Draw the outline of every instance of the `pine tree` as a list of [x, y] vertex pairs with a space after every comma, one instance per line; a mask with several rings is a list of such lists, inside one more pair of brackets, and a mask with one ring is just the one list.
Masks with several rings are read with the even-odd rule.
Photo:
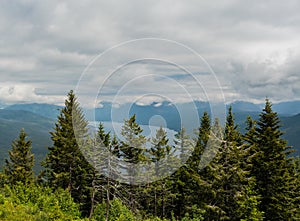
[[26, 185], [28, 184], [32, 184], [34, 181], [34, 174], [33, 170], [34, 162], [34, 155], [31, 151], [31, 149], [32, 141], [26, 139], [27, 135], [24, 130], [25, 129], [22, 129], [19, 134], [19, 138], [12, 142], [12, 149], [9, 153], [9, 161], [7, 158], [5, 161], [5, 166], [4, 171], [10, 185], [14, 185], [18, 182], [20, 182]]
[[145, 172], [144, 167], [140, 167], [146, 160], [146, 137], [142, 133], [143, 131], [139, 124], [136, 121], [136, 115], [134, 115], [129, 119], [125, 121], [121, 131], [121, 135], [123, 136], [123, 140], [121, 141], [120, 150], [120, 155], [122, 159], [126, 164], [122, 169], [127, 172], [123, 177], [128, 184], [129, 185], [124, 185], [124, 189], [128, 195], [129, 203], [128, 201], [129, 206], [132, 211], [136, 211], [137, 207], [138, 197], [139, 199], [138, 189], [140, 189], [140, 186], [135, 186], [142, 181], [145, 181], [142, 175]]
[[234, 116], [232, 111], [232, 107], [230, 106], [228, 110], [228, 111], [225, 128], [224, 135], [224, 140], [226, 140], [228, 142], [232, 142], [238, 145], [241, 145], [242, 143], [241, 135], [238, 129], [238, 127], [235, 123], [234, 120]]
[[89, 215], [89, 219], [93, 216], [95, 205], [100, 204], [105, 205], [106, 210], [105, 215], [105, 220], [109, 220], [110, 210], [110, 203], [116, 193], [116, 189], [114, 187], [117, 182], [116, 180], [118, 176], [118, 165], [117, 154], [118, 142], [116, 136], [111, 140], [109, 131], [107, 134], [105, 131], [103, 123], [100, 123], [97, 131], [94, 137], [89, 140], [87, 147], [83, 150], [86, 158], [93, 167], [90, 171], [89, 176], [91, 180], [91, 207]]
[[154, 164], [154, 168], [153, 176], [156, 181], [150, 184], [145, 191], [147, 195], [146, 195], [144, 204], [148, 205], [148, 209], [153, 211], [154, 216], [160, 215], [162, 217], [164, 216], [165, 200], [166, 199], [165, 192], [165, 181], [164, 177], [168, 175], [168, 171], [166, 171], [167, 163], [166, 159], [172, 148], [168, 144], [169, 140], [166, 132], [161, 126], [156, 132], [155, 136], [151, 140], [151, 146], [149, 151], [149, 158]]
[[85, 119], [76, 97], [72, 90], [70, 91], [66, 100], [65, 101], [65, 106], [61, 111], [54, 129], [54, 132], [50, 132], [53, 143], [53, 146], [48, 148], [49, 152], [46, 157], [44, 164], [46, 170], [46, 174], [49, 185], [55, 188], [60, 187], [69, 191], [76, 202], [81, 204], [81, 210], [86, 216], [90, 211], [90, 190], [91, 182], [89, 174], [92, 168], [83, 155], [80, 148], [83, 148], [88, 139], [87, 128], [87, 122]]
[[114, 133], [114, 135], [111, 142], [111, 147], [112, 153], [115, 157], [120, 158], [121, 154], [120, 153], [120, 145], [116, 135]]
[[146, 141], [146, 137], [141, 134], [143, 131], [141, 127], [136, 122], [136, 115], [133, 115], [129, 120], [125, 120], [121, 133], [124, 139], [121, 142], [120, 150], [122, 159], [127, 163], [128, 163], [127, 172], [128, 180], [130, 185], [134, 185], [137, 180], [135, 178], [138, 174], [137, 167], [136, 169], [137, 164], [141, 163], [141, 162], [145, 161]]
[[177, 149], [180, 153], [179, 157], [181, 161], [181, 164], [185, 164], [188, 159], [193, 151], [195, 146], [193, 141], [191, 140], [189, 136], [186, 132], [186, 128], [182, 127], [179, 132], [175, 134], [174, 145], [175, 143], [175, 149]]
[[271, 103], [267, 99], [263, 110], [255, 128], [255, 133], [251, 132], [252, 151], [255, 155], [252, 160], [253, 167], [251, 173], [256, 179], [258, 193], [261, 195], [261, 199], [260, 210], [264, 212], [266, 220], [291, 220], [295, 215], [297, 206], [295, 200], [299, 199], [299, 191], [297, 194], [295, 191], [296, 180], [291, 171], [293, 171], [293, 165], [288, 155], [290, 154], [290, 147], [287, 146], [287, 142], [281, 138], [283, 134], [280, 128], [280, 121], [276, 112], [273, 112]]
[[179, 217], [183, 217], [186, 212], [186, 207], [189, 199], [190, 191], [187, 187], [187, 184], [189, 180], [189, 164], [188, 160], [193, 152], [195, 145], [193, 141], [190, 137], [186, 132], [186, 130], [183, 126], [175, 136], [174, 143], [175, 144], [173, 149], [177, 152], [177, 162], [173, 163], [179, 163], [180, 167], [171, 177], [173, 184], [173, 193], [175, 197], [174, 204], [174, 213]]
[[[201, 118], [201, 123], [199, 128], [198, 128], [196, 141], [194, 150], [192, 154], [189, 158], [186, 165], [185, 170], [182, 170], [181, 179], [185, 182], [184, 195], [185, 199], [183, 200], [185, 203], [184, 207], [185, 209], [184, 214], [189, 214], [189, 217], [196, 213], [203, 218], [205, 211], [206, 204], [205, 199], [207, 196], [207, 189], [209, 186], [207, 182], [203, 178], [205, 175], [205, 171], [200, 163], [202, 158], [208, 142], [210, 138], [211, 129], [211, 125], [210, 118], [207, 112], [205, 112]], [[188, 217], [188, 215], [185, 216]]]
[[244, 194], [239, 197], [238, 203], [240, 207], [239, 209], [242, 214], [241, 220], [253, 220], [258, 221], [264, 219], [264, 212], [260, 210], [261, 197], [258, 193], [256, 186], [256, 180], [254, 176], [252, 176], [253, 164], [253, 159], [257, 158], [257, 153], [253, 147], [256, 145], [255, 133], [256, 127], [256, 121], [249, 116], [248, 115], [246, 122], [246, 133], [242, 137], [243, 142], [244, 140], [243, 146], [245, 155], [240, 158], [242, 163], [241, 167], [250, 172], [247, 174], [248, 180], [248, 185], [245, 190]]
[[199, 129], [198, 127], [197, 136], [194, 152], [193, 150], [192, 156], [189, 158], [189, 162], [191, 169], [195, 172], [199, 172], [200, 168], [200, 161], [208, 142], [210, 138], [211, 132], [211, 123], [210, 118], [207, 112], [204, 112], [202, 117], [201, 118], [201, 123]]
[[169, 139], [167, 138], [167, 134], [165, 130], [161, 127], [156, 131], [156, 133], [155, 137], [152, 138], [151, 143], [152, 144], [150, 149], [149, 152], [150, 156], [150, 160], [155, 164], [155, 175], [158, 179], [159, 178], [164, 175], [164, 172], [163, 172], [161, 167], [165, 165], [162, 165], [162, 160], [166, 158], [166, 156], [170, 153], [171, 147], [168, 145]]
[[243, 167], [243, 161], [244, 157], [247, 153], [243, 147], [241, 140], [241, 136], [234, 121], [234, 117], [230, 106], [228, 111], [224, 133], [224, 138], [215, 157], [208, 167], [207, 171], [210, 173], [210, 178], [208, 175], [208, 182], [211, 182], [211, 188], [213, 195], [213, 199], [209, 205], [209, 213], [210, 218], [220, 220], [240, 220], [244, 214], [239, 201], [245, 200], [246, 190], [249, 184], [248, 181], [248, 173], [247, 169]]

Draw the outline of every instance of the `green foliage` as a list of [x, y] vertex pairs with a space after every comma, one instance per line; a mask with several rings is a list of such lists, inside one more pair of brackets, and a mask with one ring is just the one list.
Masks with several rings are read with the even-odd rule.
[[174, 193], [176, 205], [174, 212], [175, 212], [177, 216], [187, 219], [191, 217], [202, 217], [204, 210], [207, 185], [203, 178], [203, 171], [200, 170], [200, 161], [210, 136], [210, 131], [211, 127], [210, 123], [210, 119], [206, 111], [201, 118], [201, 124], [198, 130], [196, 141], [192, 143], [185, 141], [189, 138], [182, 133], [181, 134], [181, 142], [176, 142], [181, 144], [187, 143], [189, 144], [185, 146], [191, 145], [194, 149], [186, 163], [177, 172], [173, 178], [173, 189], [176, 189], [176, 192]]
[[[203, 191], [207, 194], [204, 199], [206, 211], [205, 217], [206, 219], [221, 220], [240, 220], [245, 212], [241, 202], [247, 199], [246, 190], [250, 184], [251, 180], [249, 176], [249, 168], [244, 166], [244, 160], [249, 156], [249, 152], [242, 143], [241, 136], [234, 121], [234, 117], [231, 108], [229, 108], [224, 132], [224, 136], [220, 136], [219, 143], [216, 143], [216, 149], [217, 151], [215, 156], [211, 163], [204, 169], [205, 173], [201, 175], [205, 181], [205, 185], [209, 191]], [[257, 209], [257, 204], [247, 205], [253, 210]], [[216, 128], [215, 131], [219, 131]]]
[[195, 149], [192, 156], [190, 160], [190, 163], [192, 167], [195, 171], [198, 171], [200, 162], [200, 155], [201, 157], [205, 149], [210, 138], [211, 132], [211, 122], [209, 116], [207, 112], [204, 112], [202, 117], [201, 120], [201, 124], [197, 132], [197, 138], [196, 142]]
[[187, 133], [185, 128], [183, 126], [179, 132], [175, 134], [174, 145], [175, 143], [175, 149], [177, 149], [180, 153], [179, 157], [180, 159], [181, 164], [187, 163], [186, 162], [192, 153], [195, 146], [193, 140], [191, 140], [189, 135]]
[[[121, 155], [124, 159], [124, 161], [125, 161], [132, 164], [136, 164], [146, 159], [144, 155], [145, 151], [146, 137], [141, 134], [143, 131], [140, 126], [136, 123], [136, 117], [134, 114], [129, 120], [125, 120], [121, 133], [124, 139], [121, 143]], [[130, 172], [134, 172], [133, 171], [129, 171], [129, 176], [130, 176], [134, 175]]]
[[87, 122], [84, 118], [83, 114], [76, 97], [72, 91], [70, 91], [65, 102], [65, 106], [61, 111], [53, 132], [51, 132], [53, 142], [53, 146], [48, 148], [49, 152], [45, 160], [44, 165], [46, 169], [45, 174], [50, 186], [54, 188], [59, 188], [68, 189], [75, 201], [81, 205], [81, 210], [87, 215], [90, 211], [90, 190], [91, 182], [89, 174], [92, 168], [83, 155], [80, 149], [80, 146], [84, 146], [88, 136], [87, 131]]
[[166, 196], [165, 181], [160, 179], [168, 175], [168, 171], [166, 171], [166, 160], [170, 153], [171, 148], [168, 144], [169, 140], [166, 132], [161, 126], [156, 132], [155, 136], [150, 140], [151, 142], [150, 150], [148, 150], [148, 155], [149, 159], [154, 165], [153, 171], [149, 170], [148, 169], [148, 173], [152, 175], [157, 181], [150, 184], [147, 188], [143, 190], [143, 195], [145, 199], [143, 204], [146, 204], [148, 212], [155, 216], [159, 215], [164, 217], [164, 212]]
[[136, 179], [137, 177], [142, 178], [148, 176], [142, 172], [138, 166], [144, 163], [146, 163], [147, 159], [145, 154], [146, 152], [146, 137], [142, 133], [143, 131], [139, 124], [136, 121], [136, 116], [134, 115], [129, 119], [124, 121], [124, 124], [121, 131], [123, 138], [120, 145], [120, 158], [128, 164], [123, 167], [124, 174], [122, 174], [124, 178], [129, 184], [123, 186], [125, 190], [130, 206], [129, 206], [132, 211], [137, 211], [137, 200], [139, 197], [137, 183], [141, 181]]
[[[111, 207], [108, 220], [115, 221], [132, 221], [136, 220], [134, 214], [124, 205], [119, 200], [115, 199], [111, 201], [110, 206]], [[98, 204], [94, 211], [92, 218], [98, 221], [105, 221], [106, 215], [106, 204], [104, 203], [100, 204]]]
[[164, 218], [162, 219], [158, 217], [153, 217], [149, 218], [143, 219], [143, 221], [170, 221], [168, 219]]
[[267, 99], [266, 102], [265, 107], [262, 112], [255, 128], [248, 132], [248, 141], [250, 145], [251, 152], [255, 154], [251, 161], [253, 165], [250, 176], [255, 177], [256, 181], [257, 192], [261, 197], [260, 209], [264, 214], [266, 220], [290, 220], [295, 216], [297, 212], [295, 209], [296, 201], [299, 197], [299, 192], [295, 191], [295, 189], [299, 184], [293, 173], [293, 165], [288, 156], [290, 152], [290, 147], [287, 146], [285, 140], [281, 138], [283, 133], [280, 129], [280, 121], [276, 112], [273, 112], [271, 103]]
[[191, 208], [190, 212], [185, 214], [185, 216], [180, 220], [183, 221], [203, 221], [205, 216], [205, 213], [206, 211], [202, 209], [200, 209], [196, 206], [198, 205], [193, 205]]
[[260, 199], [260, 197], [256, 192], [253, 185], [249, 185], [248, 187], [247, 185], [245, 192], [245, 196], [241, 196], [241, 199], [238, 200], [238, 205], [239, 203], [240, 208], [239, 208], [242, 214], [241, 221], [262, 221], [264, 217], [263, 214], [265, 213], [261, 211], [259, 211]]
[[63, 221], [80, 220], [80, 214], [78, 209], [78, 205], [74, 203], [69, 193], [61, 189], [59, 189], [54, 192], [49, 188], [45, 187], [40, 187], [32, 185], [30, 187], [24, 186], [20, 183], [13, 187], [6, 186], [1, 190], [0, 197], [0, 219], [10, 221], [26, 221], [31, 220], [38, 221], [59, 220]]
[[32, 144], [31, 140], [26, 140], [27, 135], [24, 130], [25, 129], [22, 129], [17, 140], [13, 141], [12, 145], [12, 149], [9, 153], [9, 161], [7, 158], [5, 161], [6, 164], [4, 169], [6, 177], [8, 180], [10, 185], [14, 185], [18, 182], [22, 182], [24, 184], [29, 184], [34, 182], [34, 174], [33, 170], [34, 162], [34, 156], [31, 151], [31, 144]]
[[151, 140], [151, 146], [149, 151], [148, 151], [150, 156], [149, 157], [151, 161], [155, 164], [155, 176], [159, 178], [161, 176], [163, 176], [162, 167], [165, 165], [162, 165], [163, 158], [164, 160], [170, 152], [171, 148], [168, 144], [169, 140], [167, 137], [167, 134], [165, 130], [161, 127], [156, 131], [156, 135]]

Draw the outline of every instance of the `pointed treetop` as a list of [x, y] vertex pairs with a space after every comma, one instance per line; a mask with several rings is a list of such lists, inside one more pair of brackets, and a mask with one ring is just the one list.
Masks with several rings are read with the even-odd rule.
[[230, 106], [228, 110], [227, 118], [225, 128], [225, 140], [230, 141], [228, 142], [232, 142], [234, 141], [240, 143], [241, 140], [240, 137], [241, 136], [237, 128], [237, 126], [234, 121], [234, 116], [232, 111], [232, 107]]
[[272, 103], [268, 100], [270, 99], [266, 98], [265, 103], [265, 108], [262, 110], [265, 111], [267, 113], [271, 113], [272, 111]]
[[12, 143], [12, 148], [10, 152], [9, 150], [9, 159], [4, 160], [6, 164], [4, 170], [8, 180], [11, 182], [9, 183], [15, 185], [18, 181], [24, 184], [29, 184], [34, 182], [34, 175], [33, 171], [34, 161], [34, 155], [31, 151], [31, 147], [33, 141], [25, 139], [27, 138], [27, 135], [24, 130], [25, 129], [21, 129], [18, 139], [14, 140]]

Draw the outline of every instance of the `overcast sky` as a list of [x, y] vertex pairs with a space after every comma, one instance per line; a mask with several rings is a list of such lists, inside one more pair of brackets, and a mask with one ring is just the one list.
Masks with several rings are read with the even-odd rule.
[[28, 0], [18, 1], [2, 0], [0, 4], [0, 103], [40, 102], [61, 104], [69, 89], [76, 89], [82, 101], [88, 106], [95, 101], [134, 102], [146, 103], [155, 100], [167, 100], [175, 102], [184, 102], [192, 99], [209, 100], [222, 100], [224, 95], [225, 101], [242, 100], [259, 102], [268, 97], [274, 102], [285, 100], [300, 100], [300, 4], [298, 0], [279, 1], [242, 1], [238, 0], [220, 1], [176, 1], [172, 0], [152, 1], [133, 0], [129, 1], [34, 1]]

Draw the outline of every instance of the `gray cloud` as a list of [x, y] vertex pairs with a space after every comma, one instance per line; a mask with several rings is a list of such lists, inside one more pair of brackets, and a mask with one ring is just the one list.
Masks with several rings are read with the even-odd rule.
[[[10, 1], [0, 2], [0, 73], [1, 77], [0, 92], [0, 99], [6, 102], [44, 102], [60, 103], [67, 91], [75, 88], [82, 72], [92, 59], [109, 48], [122, 42], [138, 38], [155, 37], [173, 40], [186, 45], [199, 53], [214, 70], [228, 101], [237, 99], [254, 100], [262, 100], [267, 96], [276, 101], [296, 99], [300, 99], [300, 67], [299, 63], [300, 53], [300, 5], [297, 0], [283, 1], [243, 1], [231, 0], [219, 2], [209, 1], [191, 1], [187, 2], [166, 0], [156, 2], [150, 1], [40, 1], [28, 0]], [[209, 72], [208, 67], [192, 58], [186, 51], [167, 46], [162, 48], [155, 44], [151, 45], [140, 45], [134, 50], [124, 50], [107, 60], [107, 66], [119, 65], [128, 58], [141, 55], [165, 57], [172, 61], [182, 61], [181, 64], [195, 73]], [[152, 64], [148, 62], [144, 67], [144, 72], [153, 74], [158, 73], [170, 77], [188, 89], [193, 96], [204, 98], [192, 78], [180, 77], [187, 74], [167, 65]], [[177, 90], [166, 81], [159, 82], [147, 79], [139, 82], [139, 88], [131, 91], [124, 101], [129, 101], [134, 93], [138, 96], [144, 91], [160, 93], [168, 94], [176, 100], [177, 96], [170, 95]], [[94, 66], [95, 72], [86, 80], [83, 94], [87, 97], [97, 89], [107, 74], [104, 67]], [[118, 91], [122, 86], [117, 83], [127, 81], [142, 72], [141, 65], [136, 73], [131, 67], [130, 72], [124, 70], [109, 86]], [[215, 88], [214, 78], [200, 76], [202, 83], [208, 87]], [[220, 96], [215, 89], [208, 89], [212, 96]], [[16, 88], [15, 92], [5, 98], [10, 88]], [[112, 99], [108, 96], [104, 99]]]

